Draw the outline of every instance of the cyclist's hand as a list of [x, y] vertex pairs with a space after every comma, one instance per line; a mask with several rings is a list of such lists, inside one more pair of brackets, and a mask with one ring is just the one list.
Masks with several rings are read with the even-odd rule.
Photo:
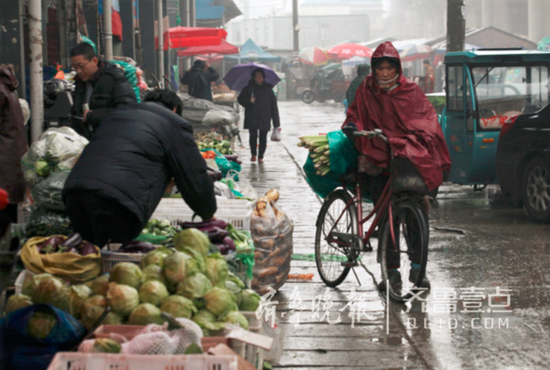
[[348, 122], [342, 129], [342, 132], [351, 140], [353, 140], [353, 133], [359, 131], [359, 130], [356, 124], [352, 122]]

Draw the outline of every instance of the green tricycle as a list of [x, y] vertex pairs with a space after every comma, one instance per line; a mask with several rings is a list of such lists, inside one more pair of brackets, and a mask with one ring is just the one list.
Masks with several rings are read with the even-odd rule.
[[495, 159], [500, 131], [507, 120], [523, 113], [532, 113], [541, 109], [548, 103], [549, 89], [548, 84], [550, 61], [550, 52], [523, 50], [489, 50], [479, 49], [475, 51], [451, 52], [445, 55], [446, 74], [444, 94], [429, 94], [428, 97], [440, 114], [440, 122], [450, 154], [453, 167], [445, 180], [462, 185], [472, 185], [475, 191], [483, 190], [488, 184], [498, 184], [495, 167]]

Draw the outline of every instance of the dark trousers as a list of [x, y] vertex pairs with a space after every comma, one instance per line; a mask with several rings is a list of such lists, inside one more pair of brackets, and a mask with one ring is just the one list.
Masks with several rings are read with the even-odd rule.
[[83, 239], [91, 242], [101, 248], [109, 242], [126, 244], [136, 238], [140, 233], [142, 229], [142, 225], [137, 216], [115, 201], [100, 195], [94, 192], [80, 192], [69, 194], [65, 200], [66, 211], [69, 217], [74, 231], [79, 233]]
[[263, 158], [266, 150], [267, 144], [267, 137], [268, 131], [260, 131], [253, 129], [249, 129], [249, 142], [251, 149], [251, 155], [256, 157], [257, 153], [258, 133], [259, 132], [259, 158], [262, 159]]
[[[415, 219], [411, 220], [405, 220], [404, 225], [402, 226], [410, 239], [411, 249], [409, 257], [409, 260], [414, 263], [420, 263], [420, 252], [418, 247], [420, 244], [420, 236], [418, 233], [419, 227], [416, 223]], [[377, 176], [368, 176], [368, 188], [374, 204], [376, 204], [380, 198], [389, 178], [388, 176], [381, 175]], [[392, 241], [390, 236], [389, 241], [390, 245], [387, 250], [386, 256], [386, 260], [388, 268], [400, 268], [400, 262], [401, 254], [397, 252], [393, 245]], [[398, 238], [399, 228], [401, 226], [394, 222], [394, 229], [396, 238]], [[398, 240], [399, 246], [404, 249], [406, 244], [405, 240]], [[402, 239], [403, 235], [399, 236]]]

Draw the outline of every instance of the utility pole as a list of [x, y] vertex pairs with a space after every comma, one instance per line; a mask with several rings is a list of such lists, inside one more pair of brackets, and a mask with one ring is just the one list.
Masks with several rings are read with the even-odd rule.
[[464, 0], [447, 0], [447, 52], [458, 51], [464, 51], [465, 35], [465, 9]]
[[299, 47], [299, 35], [300, 27], [298, 23], [298, 0], [293, 0], [293, 5], [292, 3], [293, 8], [292, 12], [293, 18], [293, 48], [294, 64], [298, 63]]
[[103, 0], [103, 10], [104, 32], [104, 56], [106, 61], [109, 61], [113, 59], [112, 32], [112, 4], [111, 0]]
[[159, 82], [161, 88], [164, 88], [164, 78], [163, 80], [164, 72], [164, 47], [163, 40], [164, 36], [163, 17], [163, 0], [157, 0], [157, 9], [158, 29], [157, 34], [158, 32], [158, 58], [159, 74], [158, 78]]
[[31, 138], [32, 142], [36, 142], [42, 133], [44, 117], [43, 92], [43, 54], [42, 46], [43, 42], [42, 35], [42, 15], [41, 0], [30, 0], [28, 8], [29, 37], [30, 51], [30, 57], [31, 61], [30, 66], [31, 116]]

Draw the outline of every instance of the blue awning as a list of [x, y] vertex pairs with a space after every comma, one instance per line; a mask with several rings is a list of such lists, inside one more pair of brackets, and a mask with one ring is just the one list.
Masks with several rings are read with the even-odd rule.
[[240, 48], [240, 56], [226, 56], [223, 60], [230, 61], [239, 61], [240, 58], [241, 63], [251, 62], [255, 61], [266, 62], [281, 62], [281, 57], [270, 54], [265, 51], [258, 46], [252, 39], [248, 39]]

